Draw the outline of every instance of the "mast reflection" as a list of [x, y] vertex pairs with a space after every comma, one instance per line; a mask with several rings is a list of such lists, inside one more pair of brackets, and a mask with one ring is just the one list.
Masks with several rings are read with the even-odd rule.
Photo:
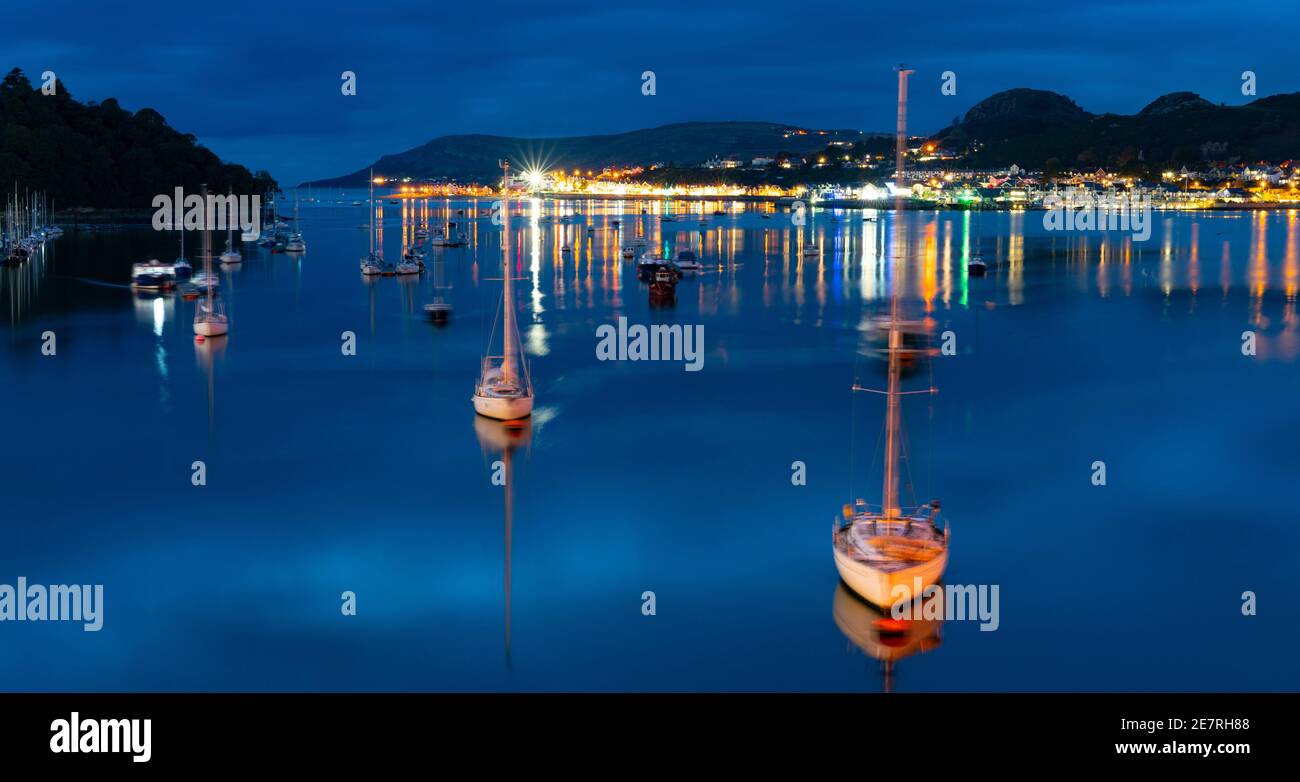
[[532, 418], [502, 421], [475, 415], [474, 420], [475, 432], [484, 455], [490, 457], [499, 455], [504, 465], [504, 516], [505, 520], [504, 589], [505, 598], [504, 617], [505, 661], [508, 669], [511, 665], [511, 629], [512, 523], [514, 476], [513, 471], [516, 452], [529, 446], [532, 434]]

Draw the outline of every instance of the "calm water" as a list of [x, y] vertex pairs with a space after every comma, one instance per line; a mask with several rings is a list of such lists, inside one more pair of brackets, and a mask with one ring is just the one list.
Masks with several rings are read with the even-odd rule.
[[[874, 615], [838, 595], [829, 528], [842, 503], [858, 496], [879, 502], [881, 397], [849, 391], [881, 376], [859, 353], [863, 324], [895, 291], [956, 335], [957, 354], [933, 362], [938, 395], [908, 397], [910, 497], [941, 498], [953, 532], [947, 583], [1000, 585], [1000, 629], [957, 620], [893, 668], [895, 690], [1299, 689], [1298, 544], [1300, 215], [1228, 212], [1156, 218], [1151, 240], [1044, 233], [1039, 214], [883, 213], [877, 223], [819, 213], [803, 230], [755, 212], [659, 224], [633, 203], [578, 204], [596, 230], [516, 219], [520, 324], [539, 400], [531, 429], [512, 443], [502, 430], [476, 424], [469, 397], [501, 295], [500, 234], [485, 218], [472, 222], [470, 248], [440, 251], [456, 315], [441, 329], [422, 320], [434, 280], [361, 279], [357, 265], [367, 242], [351, 192], [343, 204], [303, 204], [308, 253], [299, 259], [249, 247], [243, 267], [221, 275], [232, 326], [228, 339], [194, 344], [191, 301], [134, 294], [125, 287], [132, 261], [176, 257], [175, 235], [138, 229], [64, 236], [24, 269], [0, 269], [0, 399], [5, 409], [0, 466], [0, 583], [103, 583], [104, 630], [86, 634], [77, 623], [0, 623], [0, 690], [641, 689], [880, 690], [883, 666], [852, 643]], [[622, 316], [634, 323], [704, 324], [705, 369], [686, 373], [679, 362], [597, 362], [595, 329]], [[673, 307], [652, 307], [608, 220], [622, 211], [624, 233], [647, 230], [658, 245], [699, 251], [711, 268], [681, 283]], [[384, 203], [384, 248], [395, 259], [402, 241], [402, 209]], [[505, 444], [512, 448], [509, 539], [505, 490], [490, 481]], [[962, 257], [977, 244], [993, 267], [986, 279], [966, 279]], [[1258, 330], [1258, 357], [1243, 357], [1241, 333]], [[457, 209], [488, 205], [433, 203], [435, 225]], [[206, 461], [208, 486], [191, 486], [192, 461]], [[340, 615], [342, 591], [357, 593], [357, 617]], [[1258, 616], [1241, 616], [1242, 591], [1257, 593]], [[42, 332], [57, 333], [57, 356], [41, 356]], [[341, 355], [341, 332], [356, 332], [357, 356]], [[807, 464], [807, 486], [791, 485], [791, 462]], [[1107, 486], [1091, 484], [1093, 461], [1107, 463]], [[641, 594], [655, 592], [657, 615], [643, 616]]]

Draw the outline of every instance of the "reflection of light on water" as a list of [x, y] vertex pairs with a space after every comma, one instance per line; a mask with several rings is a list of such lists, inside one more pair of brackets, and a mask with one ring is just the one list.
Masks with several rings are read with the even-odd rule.
[[539, 228], [531, 233], [530, 254], [530, 269], [532, 286], [531, 297], [531, 305], [534, 318], [538, 318], [545, 310], [542, 304], [544, 295], [541, 290], [539, 275], [541, 266], [540, 261], [541, 251], [540, 244], [541, 240]]
[[1017, 305], [1024, 303], [1024, 235], [1023, 225], [1024, 213], [1020, 211], [1013, 211], [1009, 217], [1008, 264], [1008, 273], [1007, 284], [1010, 304]]
[[526, 338], [527, 350], [531, 355], [544, 356], [550, 354], [548, 341], [549, 335], [544, 324], [540, 323], [535, 323], [528, 328]]
[[559, 407], [546, 406], [535, 409], [531, 417], [532, 429], [535, 432], [539, 432], [544, 425], [559, 416]]
[[165, 321], [165, 306], [162, 298], [155, 298], [153, 301], [153, 322], [155, 335], [159, 337], [163, 336], [163, 329]]

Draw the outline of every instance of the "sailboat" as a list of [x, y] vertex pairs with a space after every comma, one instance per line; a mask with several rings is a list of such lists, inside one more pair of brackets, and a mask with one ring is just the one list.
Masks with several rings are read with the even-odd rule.
[[173, 264], [172, 275], [176, 280], [185, 280], [190, 278], [193, 273], [193, 268], [186, 258], [184, 252], [184, 243], [185, 229], [183, 225], [179, 228], [180, 240], [180, 255]]
[[290, 234], [285, 244], [285, 252], [290, 253], [304, 253], [306, 250], [306, 246], [300, 231], [298, 195], [295, 189], [294, 232]]
[[[878, 509], [869, 506], [861, 498], [853, 505], [845, 505], [833, 528], [833, 556], [840, 577], [849, 588], [872, 604], [886, 608], [922, 597], [926, 588], [939, 582], [947, 564], [949, 535], [946, 523], [941, 529], [938, 522], [940, 506], [938, 500], [913, 509], [902, 509], [899, 499], [901, 435], [901, 395], [912, 393], [933, 393], [933, 389], [908, 392], [901, 390], [903, 354], [906, 349], [900, 325], [898, 295], [895, 291], [891, 299], [888, 357], [888, 389], [884, 391], [887, 401], [882, 503]], [[873, 391], [856, 385], [854, 391]]]
[[[242, 263], [242, 255], [234, 249], [233, 242], [233, 225], [234, 221], [230, 215], [227, 215], [227, 237], [224, 251], [219, 258], [222, 265], [231, 266]], [[229, 189], [229, 194], [233, 197], [229, 199], [229, 203], [234, 203], [233, 194], [233, 189]]]
[[[215, 298], [214, 286], [208, 284], [206, 298], [198, 301], [194, 322], [194, 332], [203, 338], [228, 334], [228, 318], [224, 311], [223, 300]], [[213, 279], [212, 264], [212, 252], [210, 226], [208, 222], [210, 216], [206, 212], [207, 196], [206, 185], [202, 185], [203, 202], [205, 206], [202, 253], [204, 264], [204, 277], [209, 280]]]
[[424, 305], [424, 310], [427, 316], [434, 324], [443, 325], [449, 320], [453, 309], [451, 303], [444, 297], [443, 292], [447, 287], [444, 282], [446, 261], [444, 257], [438, 257], [433, 262], [434, 279], [433, 283], [434, 297], [432, 302]]
[[509, 163], [502, 160], [506, 184], [503, 209], [503, 297], [502, 301], [503, 319], [502, 327], [503, 351], [500, 356], [485, 355], [482, 360], [480, 374], [472, 399], [476, 412], [480, 415], [501, 420], [511, 420], [531, 416], [534, 403], [533, 391], [526, 361], [520, 348], [520, 338], [516, 322], [510, 244]]
[[362, 274], [368, 276], [374, 276], [383, 274], [383, 265], [381, 257], [376, 254], [375, 249], [374, 214], [374, 179], [373, 167], [370, 171], [370, 197], [367, 202], [369, 211], [369, 235], [370, 245], [369, 254], [360, 260], [360, 269]]
[[985, 276], [987, 269], [987, 264], [983, 259], [981, 249], [982, 225], [977, 221], [977, 230], [974, 253], [967, 262], [967, 267], [968, 275], [972, 277], [981, 277]]

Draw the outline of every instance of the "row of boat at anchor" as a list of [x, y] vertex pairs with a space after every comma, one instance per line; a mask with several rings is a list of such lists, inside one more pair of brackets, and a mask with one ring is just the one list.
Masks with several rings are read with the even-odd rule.
[[46, 205], [44, 195], [28, 193], [25, 197], [19, 197], [16, 182], [13, 196], [7, 201], [3, 215], [0, 219], [0, 265], [17, 266], [25, 263], [49, 241], [62, 236], [63, 228], [47, 224], [50, 210]]
[[291, 232], [289, 224], [277, 216], [275, 209], [275, 202], [273, 198], [269, 199], [269, 210], [266, 216], [270, 218], [263, 220], [264, 229], [259, 237], [247, 235], [243, 237], [246, 242], [256, 239], [257, 246], [270, 249], [272, 253], [302, 254], [306, 252], [306, 244], [300, 231], [301, 227], [298, 211], [298, 197], [295, 190], [294, 217], [294, 226]]
[[[141, 291], [170, 291], [181, 287], [183, 298], [197, 300], [193, 329], [200, 339], [225, 335], [229, 329], [229, 320], [218, 292], [220, 285], [219, 276], [213, 268], [212, 230], [204, 227], [201, 231], [202, 242], [200, 254], [203, 270], [196, 275], [184, 252], [185, 229], [180, 230], [181, 256], [171, 263], [152, 260], [132, 265], [131, 288]], [[226, 250], [219, 257], [220, 264], [226, 268], [242, 264], [242, 255], [234, 249], [232, 229], [228, 228]], [[205, 184], [202, 188], [203, 203], [207, 203], [207, 192]]]
[[[194, 297], [220, 285], [219, 278], [209, 270], [195, 275], [193, 267], [185, 253], [185, 239], [186, 229], [178, 229], [180, 253], [176, 260], [169, 263], [152, 259], [133, 265], [131, 275], [131, 288], [143, 291], [169, 291], [188, 284], [184, 291]], [[234, 247], [233, 226], [228, 225], [225, 246], [217, 261], [225, 268], [237, 267], [243, 263], [243, 255]], [[205, 240], [210, 242], [209, 232], [204, 230]]]

